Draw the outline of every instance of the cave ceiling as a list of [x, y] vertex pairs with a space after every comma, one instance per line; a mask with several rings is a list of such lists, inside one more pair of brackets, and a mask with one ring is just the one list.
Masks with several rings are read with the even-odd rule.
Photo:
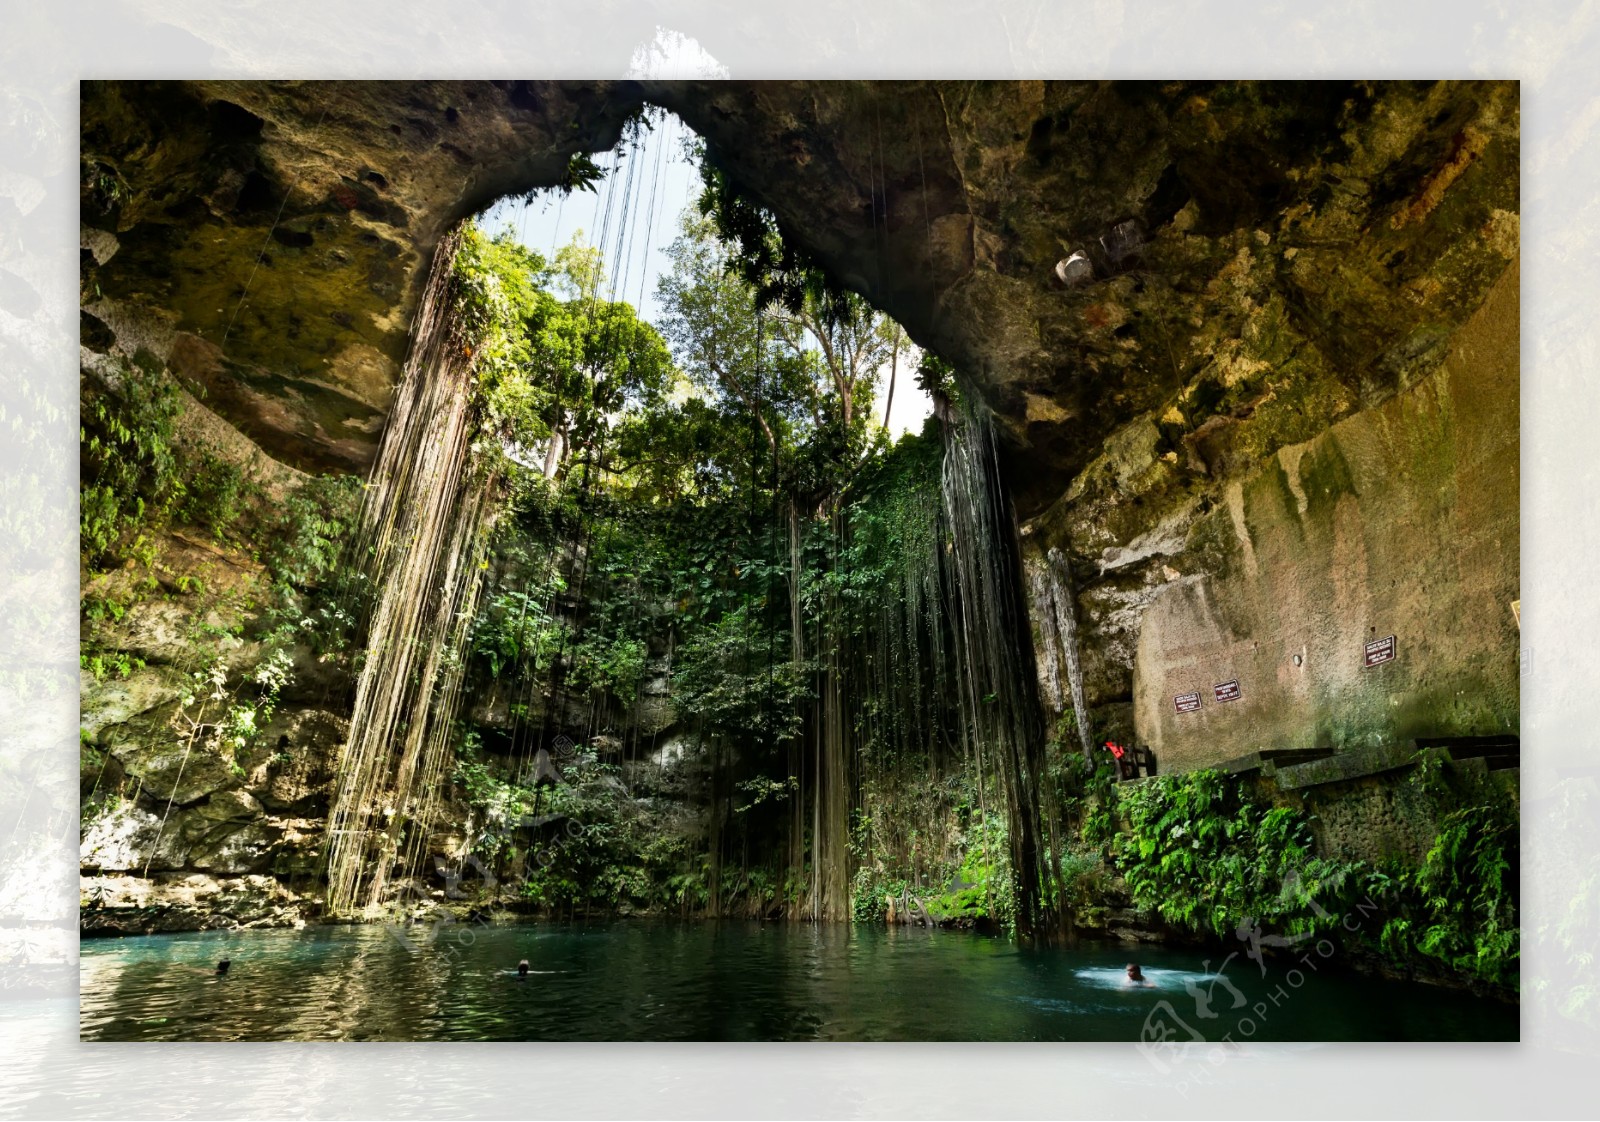
[[953, 362], [998, 418], [1019, 514], [1040, 513], [1130, 424], [1148, 428], [1153, 454], [1196, 476], [1219, 476], [1383, 400], [1439, 366], [1447, 340], [1517, 253], [1518, 107], [1516, 83], [992, 82], [85, 82], [81, 101], [84, 343], [135, 323], [206, 403], [278, 459], [305, 470], [362, 470], [371, 461], [405, 350], [410, 318], [433, 247], [450, 225], [504, 195], [560, 183], [571, 154], [608, 149], [643, 102], [670, 107], [704, 138], [711, 157], [839, 280], [897, 318], [917, 342]]

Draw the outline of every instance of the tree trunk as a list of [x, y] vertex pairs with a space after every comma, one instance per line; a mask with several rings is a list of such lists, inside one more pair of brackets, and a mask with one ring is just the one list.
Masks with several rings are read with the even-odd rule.
[[900, 332], [895, 329], [891, 354], [891, 372], [885, 405], [883, 427], [886, 431], [889, 426], [896, 381], [898, 352], [900, 339]]
[[565, 456], [567, 425], [565, 421], [559, 421], [552, 429], [543, 470], [543, 476], [548, 481], [554, 479]]

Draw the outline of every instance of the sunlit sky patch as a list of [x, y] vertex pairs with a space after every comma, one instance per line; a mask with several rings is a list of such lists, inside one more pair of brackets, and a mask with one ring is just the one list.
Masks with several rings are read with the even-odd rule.
[[[683, 212], [694, 205], [700, 189], [699, 173], [688, 152], [694, 134], [675, 115], [658, 111], [651, 114], [653, 126], [638, 149], [594, 154], [595, 162], [619, 183], [629, 174], [628, 160], [637, 161], [632, 204], [620, 237], [613, 233], [606, 247], [608, 288], [615, 286], [614, 297], [634, 305], [646, 321], [657, 324], [662, 320], [656, 285], [669, 264], [665, 251], [677, 234]], [[548, 258], [581, 232], [586, 242], [593, 245], [604, 227], [607, 190], [604, 181], [595, 192], [540, 191], [529, 203], [513, 197], [496, 202], [479, 220], [490, 235], [507, 230], [521, 243]], [[727, 78], [727, 72], [694, 40], [675, 31], [659, 28], [654, 40], [635, 49], [628, 78]], [[895, 438], [907, 431], [919, 431], [932, 409], [931, 400], [915, 383], [914, 373], [920, 353], [914, 348], [900, 355], [887, 431]], [[875, 395], [875, 417], [880, 421], [890, 373], [887, 366], [880, 370]], [[616, 260], [619, 240], [622, 260]]]

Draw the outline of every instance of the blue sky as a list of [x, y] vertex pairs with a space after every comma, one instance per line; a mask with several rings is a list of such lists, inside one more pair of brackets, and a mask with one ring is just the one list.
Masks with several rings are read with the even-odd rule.
[[[492, 205], [480, 218], [481, 225], [492, 234], [508, 229], [521, 243], [548, 257], [582, 230], [588, 243], [596, 245], [603, 230], [608, 289], [614, 284], [617, 297], [638, 307], [644, 320], [659, 323], [660, 309], [656, 299], [657, 281], [668, 265], [664, 250], [676, 236], [682, 211], [693, 205], [700, 188], [699, 172], [687, 155], [685, 142], [694, 135], [675, 115], [658, 112], [652, 115], [655, 124], [637, 149], [594, 154], [595, 162], [608, 173], [596, 192], [577, 191], [565, 196], [559, 191], [541, 191], [530, 204], [511, 197]], [[906, 431], [919, 431], [932, 406], [929, 398], [916, 386], [912, 374], [918, 357], [915, 350], [900, 357], [889, 431], [895, 437]], [[877, 399], [880, 408], [887, 386], [888, 368], [880, 371]]]
[[[675, 238], [681, 213], [692, 204], [699, 191], [699, 173], [685, 156], [683, 142], [689, 132], [674, 115], [666, 115], [647, 135], [638, 151], [594, 154], [595, 162], [608, 173], [596, 192], [576, 191], [564, 197], [560, 191], [544, 191], [529, 205], [510, 197], [492, 206], [480, 221], [491, 234], [507, 228], [524, 244], [548, 257], [582, 230], [588, 243], [596, 244], [603, 228], [608, 236], [604, 246], [608, 283], [614, 279], [620, 298], [638, 307], [645, 320], [659, 322], [655, 283], [668, 264], [663, 250]], [[604, 220], [607, 204], [613, 208], [609, 227]], [[625, 218], [619, 214], [625, 197], [629, 205]], [[626, 187], [632, 163], [633, 192]]]

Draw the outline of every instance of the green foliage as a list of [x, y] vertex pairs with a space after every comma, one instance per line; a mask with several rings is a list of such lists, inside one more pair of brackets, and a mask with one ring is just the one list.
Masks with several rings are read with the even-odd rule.
[[853, 293], [833, 283], [814, 257], [784, 235], [772, 213], [740, 193], [726, 174], [701, 153], [702, 189], [698, 209], [713, 222], [718, 237], [736, 250], [732, 262], [742, 280], [754, 291], [758, 307], [781, 306], [797, 314], [808, 302], [825, 310], [825, 314], [834, 319], [848, 314], [847, 304]]
[[1319, 930], [1327, 921], [1310, 905], [1317, 893], [1339, 888], [1356, 867], [1316, 857], [1307, 818], [1291, 808], [1261, 806], [1245, 796], [1237, 784], [1216, 773], [1204, 770], [1149, 779], [1119, 791], [1118, 808], [1129, 828], [1113, 840], [1112, 853], [1137, 905], [1181, 929], [1220, 937], [1248, 917], [1294, 934]]
[[[948, 808], [949, 819], [937, 833], [942, 836], [933, 853], [924, 855], [922, 867], [914, 869], [911, 857], [898, 846], [882, 844], [883, 827], [866, 811], [858, 811], [852, 831], [851, 851], [857, 862], [851, 889], [851, 917], [858, 922], [885, 922], [891, 897], [897, 913], [915, 915], [920, 908], [936, 924], [958, 926], [989, 924], [1007, 931], [1015, 930], [1016, 906], [1005, 818], [996, 812], [985, 813], [975, 802], [976, 790], [963, 786]], [[913, 829], [911, 836], [913, 850], [932, 839]], [[903, 808], [877, 807], [878, 814], [896, 817]], [[947, 843], [956, 856], [946, 859], [936, 855]]]
[[854, 922], [880, 924], [886, 922], [888, 914], [888, 901], [892, 898], [898, 902], [910, 888], [903, 879], [884, 877], [870, 865], [862, 864], [857, 867], [851, 886], [851, 917]]
[[[794, 309], [766, 311], [758, 293], [742, 274], [736, 250], [719, 235], [714, 221], [686, 219], [680, 235], [667, 250], [673, 269], [660, 283], [658, 297], [664, 310], [662, 331], [691, 386], [724, 417], [725, 434], [734, 439], [718, 448], [707, 441], [703, 451], [725, 457], [726, 471], [802, 499], [807, 506], [820, 510], [828, 496], [837, 495], [874, 449], [877, 430], [871, 403], [875, 378], [901, 336], [899, 328], [852, 293], [829, 299], [803, 293]], [[703, 415], [684, 408], [684, 421], [702, 420]], [[692, 430], [703, 442], [710, 433]]]
[[674, 699], [685, 714], [698, 720], [708, 734], [736, 737], [770, 745], [782, 743], [797, 736], [800, 728], [800, 701], [811, 696], [805, 667], [796, 667], [785, 650], [770, 630], [753, 621], [742, 607], [730, 611], [686, 641], [680, 652], [673, 679]]
[[1419, 791], [1434, 798], [1448, 797], [1451, 792], [1449, 777], [1449, 755], [1443, 748], [1429, 747], [1417, 753], [1414, 766], [1406, 781]]
[[916, 383], [920, 389], [934, 399], [953, 403], [959, 400], [959, 394], [954, 367], [946, 361], [933, 353], [924, 351], [919, 361], [915, 377]]
[[1062, 854], [1060, 863], [1061, 871], [1060, 888], [1075, 918], [1082, 920], [1093, 910], [1103, 908], [1108, 895], [1108, 870], [1099, 851], [1068, 850]]
[[255, 742], [275, 712], [283, 689], [293, 680], [293, 659], [282, 646], [268, 647], [260, 661], [235, 677], [219, 658], [205, 668], [191, 672], [188, 686], [171, 721], [189, 751], [203, 751], [219, 757], [234, 775], [242, 778], [246, 774], [238, 756]]
[[1502, 797], [1464, 780], [1443, 749], [1422, 751], [1407, 781], [1438, 806], [1449, 807], [1420, 868], [1410, 868], [1393, 861], [1370, 877], [1381, 882], [1394, 908], [1379, 938], [1381, 948], [1395, 960], [1442, 965], [1481, 982], [1504, 987], [1517, 986], [1520, 952], [1518, 854], [1518, 832], [1515, 809]]
[[454, 263], [455, 286], [453, 299], [461, 328], [473, 353], [478, 397], [486, 415], [486, 426], [523, 441], [548, 436], [551, 387], [533, 375], [535, 364], [572, 363], [575, 344], [570, 339], [551, 337], [541, 341], [554, 345], [553, 352], [537, 355], [534, 347], [557, 303], [543, 288], [550, 276], [544, 259], [506, 235], [491, 240], [474, 225], [466, 226]]
[[[943, 449], [936, 435], [906, 435], [895, 447], [867, 461], [854, 481], [844, 514], [846, 532], [837, 547], [837, 560], [813, 587], [813, 594], [835, 593], [845, 612], [849, 633], [866, 634], [886, 597], [902, 598], [906, 581], [922, 579], [944, 544], [940, 513], [940, 473]], [[818, 570], [824, 569], [823, 559], [818, 559]]]
[[179, 392], [161, 373], [159, 360], [141, 350], [133, 362], [124, 365], [114, 386], [84, 395], [80, 431], [80, 553], [91, 570], [117, 562], [127, 551], [126, 536], [147, 520], [152, 508], [161, 508], [171, 500], [179, 465], [173, 444], [174, 426], [182, 408]]
[[1447, 815], [1419, 870], [1396, 870], [1395, 885], [1406, 912], [1389, 920], [1381, 936], [1385, 949], [1398, 955], [1415, 954], [1439, 961], [1454, 969], [1485, 982], [1505, 986], [1516, 985], [1520, 952], [1520, 933], [1517, 916], [1516, 822], [1503, 805], [1477, 804], [1458, 808]]
[[538, 793], [501, 778], [480, 757], [480, 741], [477, 733], [468, 731], [457, 749], [457, 760], [450, 779], [463, 790], [468, 805], [475, 811], [473, 822], [476, 832], [469, 840], [473, 854], [484, 862], [494, 862], [512, 843], [517, 823], [535, 807]]
[[358, 524], [363, 485], [359, 477], [343, 475], [312, 476], [287, 495], [283, 503], [276, 505], [262, 532], [264, 543], [261, 557], [279, 588], [305, 589], [315, 587], [335, 576]]
[[596, 193], [598, 184], [605, 176], [605, 171], [597, 165], [589, 153], [574, 153], [568, 161], [563, 184], [567, 191], [580, 190]]
[[541, 910], [596, 909], [611, 911], [624, 904], [640, 910], [690, 910], [704, 907], [709, 897], [704, 855], [692, 834], [668, 827], [641, 808], [622, 785], [618, 768], [585, 755], [565, 768], [563, 784], [539, 792], [500, 772], [504, 765], [485, 760], [478, 735], [468, 730], [459, 743], [453, 778], [473, 810], [471, 852], [482, 861], [509, 863], [525, 900]]
[[95, 593], [88, 593], [81, 599], [82, 618], [91, 623], [109, 622], [114, 624], [122, 619], [131, 604], [114, 595]]
[[1059, 788], [1064, 812], [1070, 822], [1076, 820], [1080, 840], [1109, 859], [1112, 845], [1119, 835], [1118, 803], [1120, 790], [1119, 775], [1115, 764], [1108, 754], [1098, 759], [1092, 770], [1088, 761], [1077, 753], [1065, 758]]
[[311, 477], [288, 495], [269, 530], [263, 560], [279, 583], [299, 588], [317, 585], [333, 574], [357, 525], [363, 484], [357, 476], [329, 475]]
[[[354, 476], [313, 477], [289, 493], [281, 503], [263, 503], [260, 488], [248, 479], [240, 465], [210, 443], [179, 447], [175, 440], [182, 397], [155, 357], [143, 351], [124, 366], [114, 388], [85, 395], [81, 433], [80, 543], [84, 562], [93, 570], [128, 559], [150, 566], [157, 550], [151, 533], [168, 520], [199, 529], [221, 542], [236, 538], [257, 543], [264, 563], [281, 589], [312, 587], [331, 574], [356, 523], [361, 485]], [[92, 620], [99, 613], [86, 599], [85, 610]]]
[[536, 906], [547, 909], [576, 908], [610, 911], [625, 903], [636, 909], [687, 910], [704, 907], [709, 897], [705, 856], [693, 835], [670, 828], [665, 829], [620, 791], [617, 768], [591, 761], [568, 769], [568, 783], [546, 791], [538, 818], [546, 821], [528, 833], [523, 895]]
[[222, 457], [212, 447], [202, 447], [184, 454], [182, 479], [175, 489], [174, 514], [180, 521], [206, 530], [218, 540], [225, 540], [230, 530], [242, 515], [247, 501], [252, 498], [256, 490], [245, 478], [243, 471], [237, 464]]
[[1007, 931], [1015, 931], [1016, 905], [1005, 821], [1001, 814], [991, 813], [986, 816], [977, 815], [960, 839], [964, 852], [950, 885], [945, 891], [924, 901], [930, 916], [939, 921], [967, 921], [990, 919]]
[[369, 590], [349, 554], [350, 543], [358, 528], [362, 483], [356, 476], [312, 476], [288, 493], [281, 502], [259, 505], [250, 532], [271, 583], [270, 597], [259, 619], [263, 637], [270, 642], [288, 644], [304, 643], [321, 657], [349, 651], [354, 639], [355, 625]]
[[136, 671], [144, 668], [146, 664], [144, 660], [125, 651], [115, 651], [95, 652], [85, 651], [80, 654], [80, 667], [90, 672], [97, 682], [112, 677], [119, 679], [127, 679]]
[[[672, 361], [661, 338], [628, 304], [601, 300], [598, 291], [602, 274], [599, 258], [578, 241], [561, 251], [554, 269], [539, 255], [505, 234], [489, 239], [474, 225], [467, 225], [454, 264], [454, 299], [468, 348], [472, 351], [483, 430], [517, 448], [548, 440], [555, 431], [565, 432], [569, 447], [586, 447], [608, 424], [607, 418], [629, 401], [658, 395], [669, 380]], [[562, 288], [571, 298], [562, 300], [555, 289]]]
[[[180, 445], [176, 440], [182, 397], [153, 355], [141, 350], [106, 389], [86, 389], [81, 428], [81, 544], [83, 561], [92, 570], [125, 560], [135, 575], [94, 583], [80, 602], [85, 625], [118, 624], [137, 601], [160, 591], [155, 568], [162, 532], [172, 522], [199, 529], [222, 541], [235, 536], [267, 540], [268, 563], [276, 579], [287, 582], [307, 579], [329, 563], [304, 556], [309, 542], [326, 554], [348, 530], [348, 520], [307, 529], [307, 513], [324, 501], [313, 496], [340, 488], [314, 481], [289, 498], [279, 514], [288, 548], [275, 555], [272, 534], [254, 520], [244, 535], [239, 523], [258, 514], [257, 491], [238, 466], [212, 445]], [[191, 687], [171, 720], [179, 735], [193, 748], [218, 754], [236, 774], [243, 774], [237, 755], [252, 743], [271, 716], [293, 669], [288, 647], [298, 612], [278, 626], [273, 611], [252, 638], [263, 643], [263, 656], [255, 666], [236, 676], [215, 657], [213, 639], [242, 637], [243, 624], [212, 625], [206, 611], [225, 604], [229, 619], [245, 619], [259, 604], [213, 597], [198, 612], [178, 665], [193, 669]], [[80, 654], [80, 666], [98, 679], [129, 677], [145, 666], [141, 658], [123, 649], [98, 649], [89, 641]], [[188, 574], [177, 577], [175, 596], [202, 595], [201, 581]]]
[[[510, 667], [526, 664], [533, 670], [549, 666], [557, 651], [565, 645], [570, 629], [547, 609], [548, 594], [515, 589], [502, 589], [487, 597], [474, 622], [471, 640], [471, 651], [486, 660], [491, 677], [497, 678]], [[564, 583], [555, 578], [556, 588], [564, 587]]]
[[629, 704], [634, 699], [643, 676], [648, 652], [644, 641], [626, 636], [591, 635], [572, 647], [573, 664], [569, 680], [575, 690], [604, 692]]
[[[670, 668], [670, 702], [679, 726], [701, 748], [670, 782], [710, 785], [711, 803], [692, 829], [659, 831], [660, 817], [617, 792], [622, 777], [591, 761], [569, 786], [545, 794], [539, 817], [564, 813], [580, 824], [529, 877], [527, 893], [540, 907], [637, 906], [759, 910], [809, 893], [808, 872], [788, 866], [787, 822], [800, 792], [794, 760], [824, 668], [802, 653], [851, 642], [868, 648], [882, 612], [912, 582], [931, 600], [937, 596], [939, 441], [934, 433], [890, 449], [871, 416], [872, 381], [897, 344], [897, 328], [857, 298], [811, 288], [794, 305], [763, 305], [712, 222], [690, 220], [671, 249], [672, 271], [661, 283], [665, 344], [623, 304], [604, 301], [606, 262], [579, 237], [551, 263], [469, 230], [455, 265], [468, 345], [474, 352], [485, 431], [507, 451], [500, 465], [511, 495], [472, 632], [473, 668], [479, 683], [513, 674], [544, 702], [541, 723], [569, 721], [565, 707], [582, 698], [588, 734], [615, 735], [652, 667]], [[983, 915], [1009, 914], [1006, 847], [971, 827]], [[849, 710], [862, 752], [891, 752], [893, 705], [879, 704], [869, 713]], [[493, 851], [510, 866], [551, 840], [511, 832]], [[512, 796], [463, 771], [485, 806]], [[964, 922], [974, 907], [969, 888], [945, 904]], [[915, 704], [953, 706], [918, 690]]]
[[[1394, 859], [1376, 867], [1363, 862], [1342, 862], [1316, 856], [1305, 814], [1289, 808], [1260, 806], [1224, 777], [1204, 770], [1119, 786], [1115, 805], [1127, 828], [1112, 841], [1111, 852], [1137, 903], [1179, 929], [1220, 937], [1245, 918], [1292, 935], [1325, 931], [1360, 901], [1381, 899], [1386, 919], [1379, 932], [1346, 931], [1345, 937], [1376, 948], [1397, 965], [1442, 966], [1481, 982], [1508, 987], [1516, 986], [1520, 938], [1517, 915], [1517, 832], [1514, 814], [1501, 801], [1474, 801], [1447, 811], [1421, 867], [1411, 868]], [[1424, 759], [1410, 780], [1442, 801], [1459, 798], [1447, 758]], [[1085, 840], [1104, 830], [1091, 816], [1084, 821]]]
[[732, 810], [736, 814], [746, 814], [766, 804], [778, 802], [793, 796], [798, 788], [798, 781], [793, 777], [777, 780], [764, 775], [738, 782], [735, 787], [739, 797]]

